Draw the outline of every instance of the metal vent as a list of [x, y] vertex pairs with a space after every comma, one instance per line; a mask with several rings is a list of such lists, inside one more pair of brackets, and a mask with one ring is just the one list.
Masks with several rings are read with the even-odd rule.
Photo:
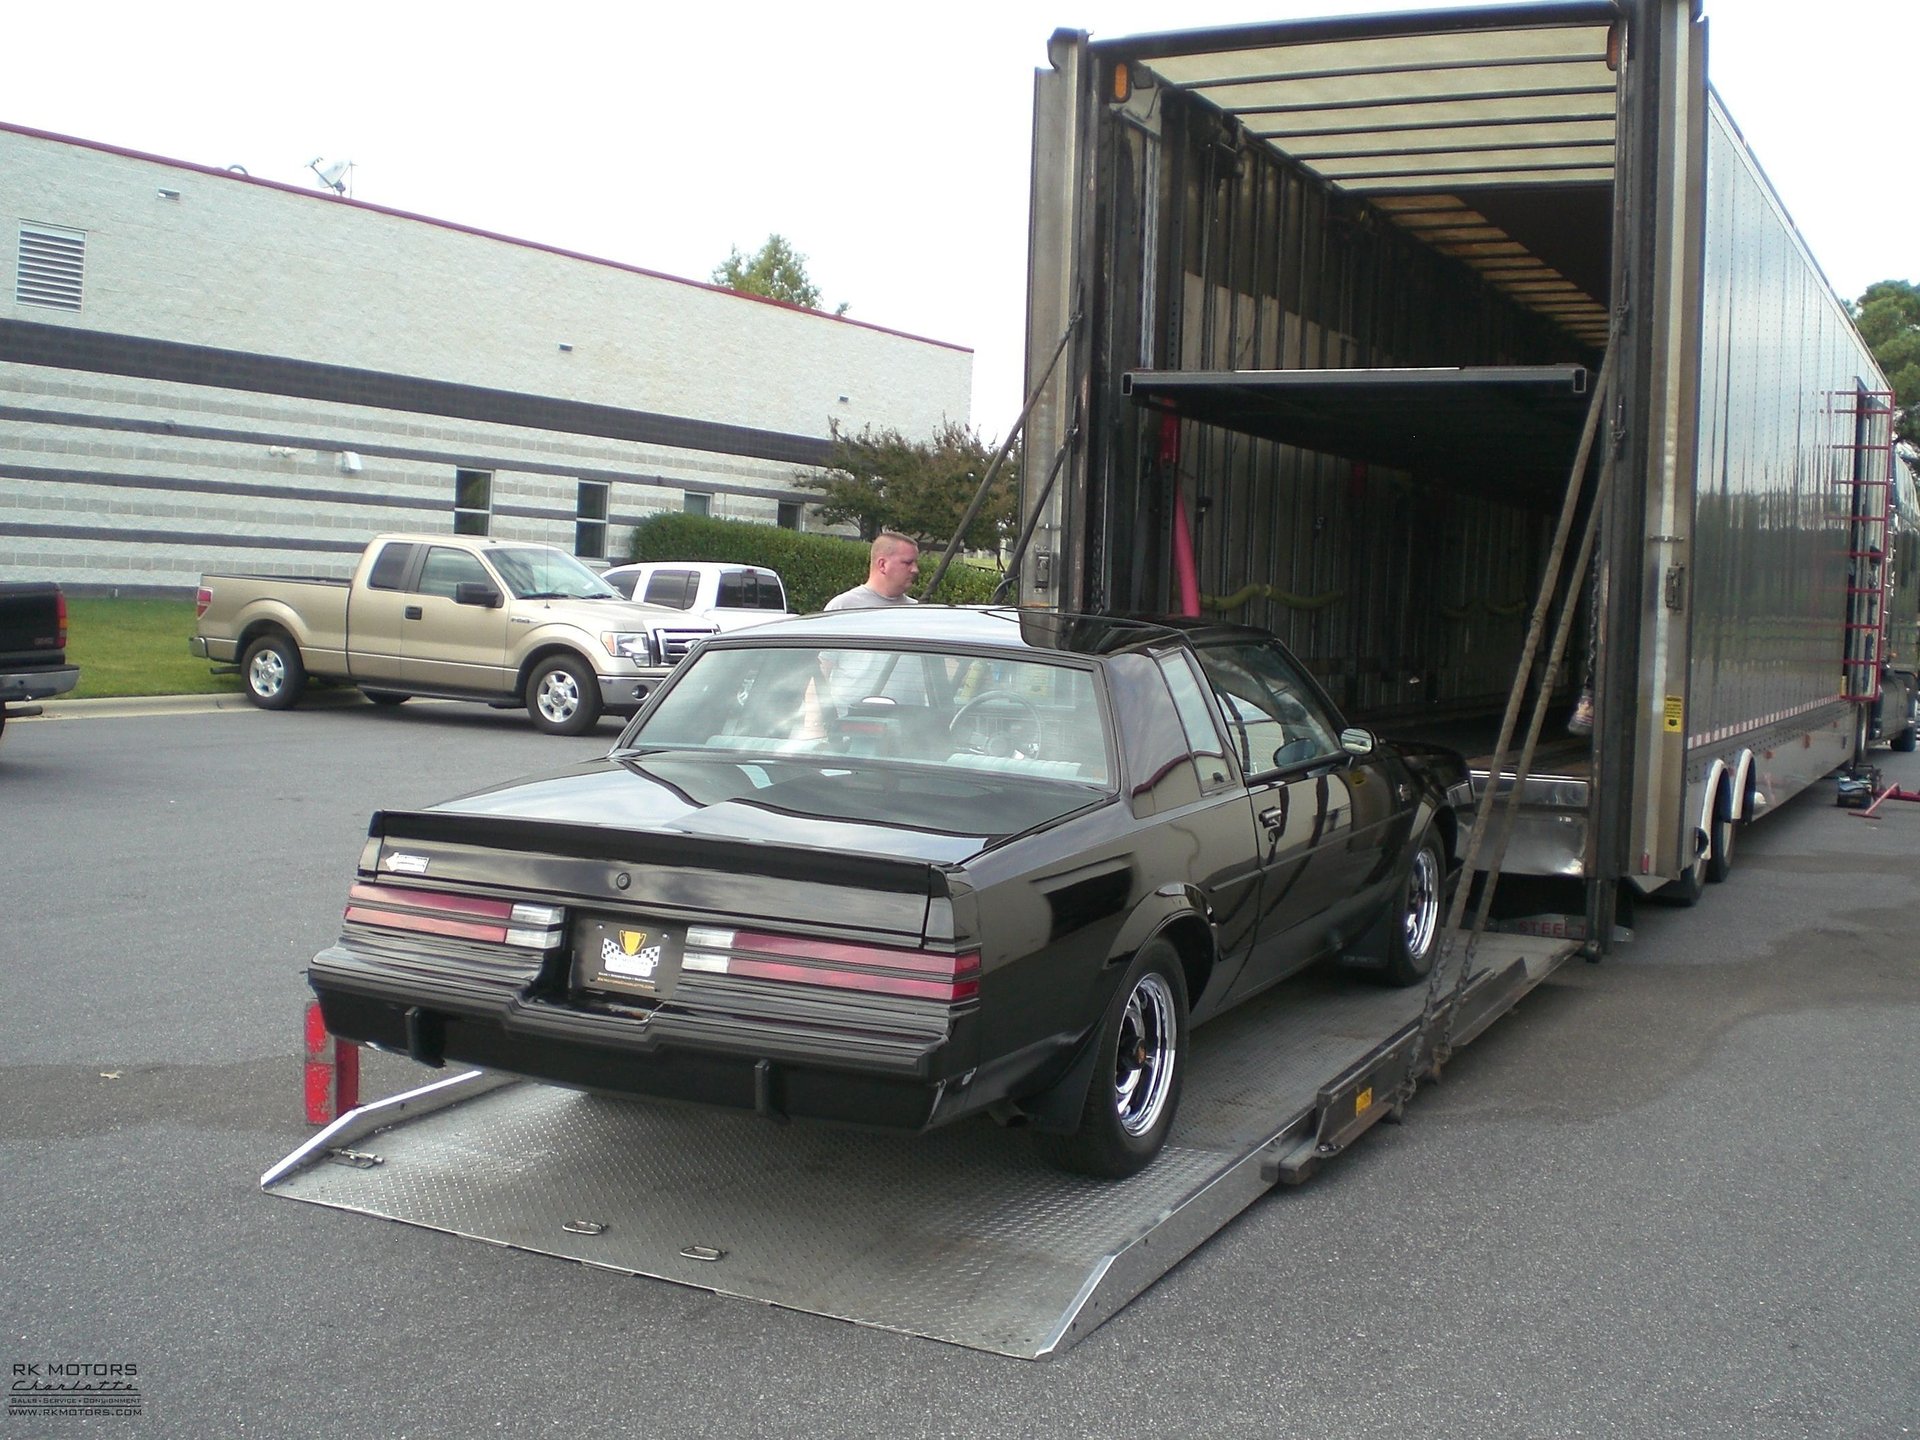
[[16, 294], [17, 303], [75, 311], [81, 310], [86, 232], [22, 223], [19, 233]]

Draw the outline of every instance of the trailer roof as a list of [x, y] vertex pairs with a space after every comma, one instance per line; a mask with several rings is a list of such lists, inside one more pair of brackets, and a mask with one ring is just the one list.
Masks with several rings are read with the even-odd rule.
[[1608, 56], [1617, 11], [1611, 0], [1272, 23], [1116, 38], [1090, 46], [1104, 62], [1127, 65], [1136, 88], [1161, 83], [1194, 93], [1232, 118], [1248, 138], [1270, 146], [1338, 189], [1365, 197], [1394, 222], [1477, 269], [1493, 284], [1597, 347], [1606, 341], [1607, 216], [1615, 162], [1616, 75]]
[[1123, 376], [1123, 390], [1136, 401], [1205, 423], [1352, 459], [1407, 469], [1417, 476], [1526, 505], [1561, 495], [1591, 397], [1589, 372], [1581, 365], [1550, 366], [1197, 372], [1135, 371]]

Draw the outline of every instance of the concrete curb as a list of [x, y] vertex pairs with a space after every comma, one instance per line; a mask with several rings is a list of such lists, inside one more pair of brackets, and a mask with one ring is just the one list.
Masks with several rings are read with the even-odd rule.
[[[188, 695], [137, 696], [47, 700], [39, 702], [42, 716], [21, 718], [14, 723], [33, 723], [35, 719], [51, 720], [124, 717], [142, 715], [204, 713], [256, 709], [245, 696], [237, 691]], [[301, 701], [301, 706], [326, 708], [368, 704], [358, 690], [348, 688], [310, 691]]]

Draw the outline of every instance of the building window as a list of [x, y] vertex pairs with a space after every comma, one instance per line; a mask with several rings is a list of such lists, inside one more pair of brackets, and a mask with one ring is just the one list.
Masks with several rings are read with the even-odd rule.
[[683, 512], [691, 515], [710, 516], [712, 497], [709, 493], [683, 492]]
[[454, 534], [485, 536], [490, 534], [492, 472], [457, 469], [454, 508]]
[[607, 559], [606, 538], [610, 484], [603, 481], [582, 481], [578, 483], [576, 506], [575, 555], [583, 559]]
[[802, 529], [803, 503], [798, 501], [779, 501], [777, 523], [779, 527], [796, 531]]
[[19, 229], [16, 280], [16, 303], [73, 311], [81, 310], [86, 232], [23, 222]]

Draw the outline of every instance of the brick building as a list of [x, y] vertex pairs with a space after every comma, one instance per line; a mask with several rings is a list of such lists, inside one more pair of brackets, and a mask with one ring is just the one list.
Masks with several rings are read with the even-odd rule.
[[826, 458], [830, 419], [923, 435], [969, 411], [970, 350], [702, 284], [275, 182], [0, 123], [0, 271], [12, 281], [0, 298], [0, 577], [60, 580], [77, 592], [180, 593], [208, 569], [339, 575], [374, 532], [443, 529], [554, 543], [590, 559], [621, 557], [632, 525], [663, 509], [806, 527], [807, 471]]

